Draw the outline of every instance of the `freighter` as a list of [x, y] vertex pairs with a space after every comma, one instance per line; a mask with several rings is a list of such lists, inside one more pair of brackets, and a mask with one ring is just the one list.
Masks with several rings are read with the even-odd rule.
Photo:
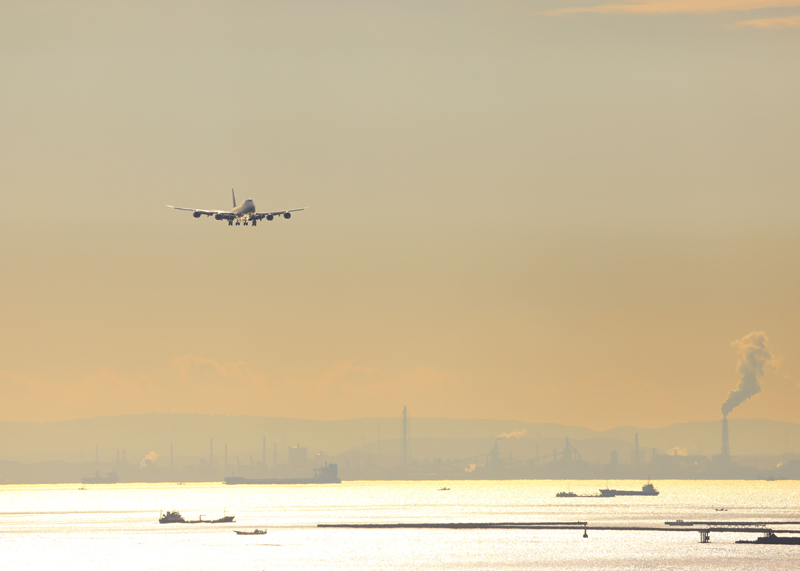
[[603, 497], [626, 496], [656, 496], [660, 494], [650, 482], [649, 484], [644, 485], [641, 490], [624, 490], [600, 489], [600, 496]]
[[187, 520], [177, 511], [167, 511], [166, 514], [162, 514], [158, 522], [162, 524], [171, 523], [183, 523], [187, 524], [204, 523], [208, 523], [212, 524], [219, 523], [228, 523], [233, 522], [235, 516], [226, 516], [213, 520], [203, 520], [201, 515], [198, 520]]
[[310, 478], [283, 478], [261, 479], [238, 477], [225, 477], [225, 483], [229, 485], [248, 484], [274, 484], [278, 485], [293, 484], [316, 484], [341, 483], [341, 479], [338, 476], [338, 468], [337, 464], [327, 464], [323, 467], [318, 469], [314, 469], [314, 475]]
[[119, 479], [116, 471], [109, 472], [108, 474], [101, 476], [98, 470], [94, 476], [87, 476], [80, 479], [83, 484], [91, 484], [114, 483], [118, 483]]

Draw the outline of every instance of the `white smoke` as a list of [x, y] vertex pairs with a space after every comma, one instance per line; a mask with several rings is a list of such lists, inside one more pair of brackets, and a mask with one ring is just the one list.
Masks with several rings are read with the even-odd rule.
[[522, 438], [526, 434], [526, 430], [524, 429], [520, 431], [519, 429], [515, 429], [509, 433], [503, 433], [496, 438], [502, 438], [507, 439], [511, 438], [518, 439]]
[[157, 459], [159, 455], [155, 452], [151, 451], [141, 460], [140, 467], [142, 468], [151, 464]]
[[725, 417], [738, 405], [761, 391], [759, 379], [765, 375], [765, 368], [776, 365], [774, 357], [767, 347], [768, 339], [764, 332], [752, 332], [741, 339], [731, 343], [738, 348], [738, 358], [737, 371], [740, 375], [741, 379], [736, 389], [730, 392], [727, 399], [722, 406], [722, 413]]
[[667, 454], [673, 456], [687, 456], [688, 454], [687, 450], [683, 448], [677, 446], [667, 451]]

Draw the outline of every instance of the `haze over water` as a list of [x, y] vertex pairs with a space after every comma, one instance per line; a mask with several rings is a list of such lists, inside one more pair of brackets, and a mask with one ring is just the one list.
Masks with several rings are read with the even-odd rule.
[[[84, 491], [77, 485], [39, 486], [8, 486], [0, 489], [0, 549], [5, 569], [133, 570], [264, 569], [578, 569], [696, 569], [723, 570], [792, 569], [800, 567], [800, 549], [796, 546], [762, 546], [734, 544], [743, 534], [712, 533], [710, 543], [700, 544], [698, 532], [621, 532], [589, 530], [589, 538], [582, 538], [583, 530], [317, 529], [317, 523], [481, 522], [586, 521], [595, 525], [659, 526], [674, 519], [762, 521], [799, 519], [800, 482], [655, 481], [661, 493], [658, 497], [556, 498], [558, 490], [594, 493], [606, 482], [578, 481], [506, 481], [398, 482], [352, 482], [323, 486], [226, 486], [222, 484], [145, 484], [90, 486]], [[178, 509], [188, 518], [236, 515], [234, 524], [199, 525], [158, 524], [159, 510]], [[236, 536], [233, 529], [248, 530], [268, 529], [267, 536]]]
[[[534, 460], [524, 477], [541, 476], [545, 453], [585, 448], [577, 435], [562, 431], [545, 446], [547, 425], [581, 427], [615, 436], [576, 457], [597, 466], [725, 466], [747, 462], [749, 474], [800, 478], [800, 426], [774, 426], [767, 432], [743, 429], [761, 419], [795, 424], [800, 408], [800, 73], [800, 0], [338, 0], [334, 2], [139, 0], [3, 0], [0, 11], [0, 483], [67, 481], [118, 468], [121, 481], [181, 477], [219, 480], [232, 467], [266, 475], [269, 442], [273, 476], [284, 471], [276, 450], [307, 446], [314, 459], [341, 452], [344, 477], [349, 459], [384, 454], [384, 476], [411, 478], [433, 464], [467, 474], [457, 461], [487, 453], [487, 475]], [[591, 493], [605, 482], [485, 481], [423, 483], [350, 481], [329, 487], [226, 487], [220, 484], [0, 486], [0, 568], [25, 569], [607, 569], [797, 569], [797, 548], [737, 546], [728, 535], [700, 545], [696, 533], [639, 533], [507, 530], [460, 531], [317, 529], [324, 522], [560, 520], [649, 524], [680, 518], [799, 519], [796, 482], [657, 482], [658, 498], [555, 499], [561, 489]], [[262, 211], [309, 206], [291, 218], [241, 227], [167, 208], [231, 209], [231, 187]], [[502, 429], [472, 433], [473, 442], [416, 442], [443, 431], [423, 432], [424, 419], [465, 419], [447, 437], [464, 439], [467, 419], [516, 419]], [[191, 517], [236, 514], [236, 525], [163, 526], [157, 512], [172, 507]], [[406, 406], [412, 418], [409, 458], [395, 421]], [[719, 423], [724, 412], [731, 420], [709, 438], [690, 422]], [[233, 528], [268, 527], [267, 537], [236, 537]], [[350, 424], [337, 433], [319, 421]], [[640, 459], [635, 433], [649, 453]]]

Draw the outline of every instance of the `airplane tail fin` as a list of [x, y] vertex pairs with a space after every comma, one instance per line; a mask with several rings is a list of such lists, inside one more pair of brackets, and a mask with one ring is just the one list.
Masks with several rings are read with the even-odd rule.
[[233, 206], [234, 208], [238, 205], [236, 205], [236, 201], [235, 196], [234, 189], [232, 189]]

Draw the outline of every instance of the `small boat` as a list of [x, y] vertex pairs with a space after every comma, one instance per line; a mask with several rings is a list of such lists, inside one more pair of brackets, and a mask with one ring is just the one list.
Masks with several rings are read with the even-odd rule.
[[268, 532], [265, 530], [256, 529], [252, 531], [246, 531], [234, 530], [234, 532], [238, 535], [264, 535]]
[[577, 497], [579, 496], [575, 493], [570, 491], [566, 492], [563, 491], [556, 494], [556, 497]]
[[451, 489], [448, 487], [443, 487], [438, 490], [439, 491], [448, 491]]

